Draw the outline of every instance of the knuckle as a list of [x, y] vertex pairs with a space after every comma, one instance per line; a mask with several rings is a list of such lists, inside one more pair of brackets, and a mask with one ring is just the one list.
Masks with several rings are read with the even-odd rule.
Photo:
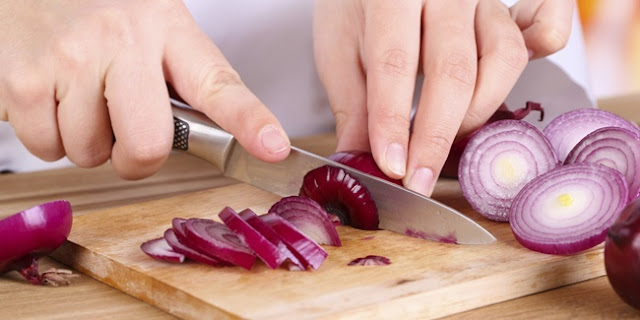
[[41, 104], [48, 98], [53, 97], [53, 87], [41, 73], [34, 70], [29, 70], [25, 68], [21, 70], [13, 70], [8, 72], [6, 80], [6, 85], [9, 96], [22, 107], [36, 107]]
[[75, 164], [80, 167], [85, 168], [90, 168], [98, 166], [106, 162], [110, 157], [110, 150], [108, 151], [94, 150], [96, 151], [90, 151], [78, 154], [74, 154], [67, 150], [67, 155], [70, 160]]
[[444, 129], [433, 128], [428, 132], [423, 133], [420, 137], [421, 145], [429, 148], [429, 152], [432, 154], [444, 155], [448, 154], [453, 143], [453, 137], [446, 133]]
[[204, 69], [201, 82], [200, 80], [201, 87], [197, 98], [196, 99], [199, 105], [204, 105], [230, 86], [235, 86], [242, 85], [241, 78], [237, 72], [229, 66], [225, 65], [214, 64]]
[[523, 70], [526, 66], [529, 60], [527, 49], [521, 36], [509, 36], [502, 41], [498, 44], [497, 53], [497, 59], [509, 68], [515, 70], [519, 72]]
[[375, 120], [380, 127], [384, 130], [386, 134], [398, 135], [405, 136], [409, 134], [409, 130], [411, 122], [409, 114], [405, 114], [396, 112], [392, 110], [385, 110], [375, 114]]
[[151, 165], [159, 162], [165, 159], [169, 155], [172, 143], [173, 142], [163, 136], [165, 135], [145, 134], [140, 134], [136, 135], [132, 135], [128, 145], [126, 147], [128, 155], [128, 159], [133, 165], [142, 167], [143, 166]]
[[394, 76], [414, 76], [416, 71], [412, 69], [409, 53], [405, 50], [396, 48], [392, 48], [385, 51], [380, 57], [377, 62], [376, 66], [377, 70], [383, 74]]
[[568, 36], [553, 26], [549, 26], [543, 30], [540, 36], [540, 41], [539, 45], [545, 52], [545, 54], [550, 54], [558, 51], [565, 47], [568, 40]]
[[464, 87], [470, 87], [475, 86], [476, 76], [476, 61], [467, 55], [458, 52], [454, 52], [437, 61], [435, 69], [437, 76], [440, 78], [453, 80], [455, 82]]
[[86, 44], [77, 37], [72, 35], [70, 36], [66, 36], [60, 37], [54, 40], [51, 50], [57, 62], [62, 69], [71, 71], [82, 70], [87, 63], [89, 58], [86, 48]]

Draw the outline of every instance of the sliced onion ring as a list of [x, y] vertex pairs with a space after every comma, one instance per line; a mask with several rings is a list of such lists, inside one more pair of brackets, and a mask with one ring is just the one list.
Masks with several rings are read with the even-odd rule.
[[624, 128], [614, 127], [603, 127], [589, 134], [578, 143], [567, 156], [564, 163], [566, 164], [586, 162], [603, 164], [621, 172], [625, 178], [629, 186], [629, 190], [630, 198], [634, 198], [640, 190], [640, 137], [637, 133]]
[[283, 198], [277, 202], [269, 209], [269, 213], [274, 213], [280, 216], [292, 224], [306, 235], [318, 243], [321, 244], [336, 246], [341, 246], [341, 242], [334, 224], [325, 210], [314, 200], [309, 198], [298, 196], [291, 196]]
[[508, 221], [508, 213], [513, 199], [524, 185], [536, 177], [558, 166], [559, 162], [549, 142], [539, 130], [529, 123], [519, 120], [500, 120], [486, 126], [477, 131], [468, 143], [461, 158], [458, 175], [463, 195], [477, 212], [492, 220], [499, 221]]
[[628, 197], [628, 189], [626, 181], [620, 172], [604, 165], [589, 163], [578, 163], [559, 167], [534, 179], [524, 187], [514, 200], [510, 212], [510, 224], [515, 237], [523, 246], [535, 251], [551, 254], [573, 254], [590, 248], [604, 241], [607, 230], [615, 220], [617, 214], [626, 205]]
[[618, 127], [627, 129], [633, 131], [638, 131], [638, 126], [612, 113], [603, 110], [590, 108], [585, 108], [567, 112], [560, 115], [552, 120], [542, 131], [550, 141], [560, 160], [564, 161], [566, 157], [576, 144], [588, 134], [600, 128], [607, 127]]

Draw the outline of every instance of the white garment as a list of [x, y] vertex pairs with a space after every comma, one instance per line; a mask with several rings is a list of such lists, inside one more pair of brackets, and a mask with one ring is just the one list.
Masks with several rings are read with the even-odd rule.
[[[234, 1], [184, 0], [201, 27], [221, 50], [230, 63], [239, 73], [245, 83], [278, 118], [291, 137], [333, 131], [334, 124], [325, 93], [316, 73], [313, 59], [312, 38], [312, 20], [313, 0], [242, 0]], [[50, 164], [36, 158], [29, 153], [16, 138], [9, 123], [0, 122], [0, 170], [30, 171], [71, 165], [67, 158]], [[510, 108], [518, 108], [524, 106], [523, 101], [508, 99]], [[516, 85], [516, 91], [528, 91], [531, 87], [531, 82]], [[523, 95], [527, 98], [543, 98], [545, 92], [537, 92], [533, 95]], [[527, 68], [522, 79], [530, 79], [527, 75], [532, 68]], [[581, 35], [578, 30], [576, 42], [581, 46]], [[545, 100], [553, 101], [555, 96], [545, 96]], [[502, 0], [507, 3], [515, 0]]]

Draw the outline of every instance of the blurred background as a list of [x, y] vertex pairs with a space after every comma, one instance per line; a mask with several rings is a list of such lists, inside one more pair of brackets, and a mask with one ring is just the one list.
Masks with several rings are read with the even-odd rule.
[[594, 95], [597, 99], [630, 94], [640, 94], [640, 0], [577, 0], [579, 14], [582, 22], [590, 74], [591, 87]]

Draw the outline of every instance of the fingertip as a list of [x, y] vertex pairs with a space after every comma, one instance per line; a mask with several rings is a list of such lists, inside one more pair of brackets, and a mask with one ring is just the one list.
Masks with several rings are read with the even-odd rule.
[[289, 139], [282, 128], [273, 124], [268, 124], [262, 128], [259, 133], [259, 138], [262, 152], [257, 152], [255, 153], [262, 156], [263, 160], [270, 161], [277, 161], [282, 160], [287, 157], [291, 149], [291, 144]]
[[429, 197], [432, 193], [435, 186], [436, 181], [434, 171], [427, 167], [420, 167], [415, 169], [407, 175], [403, 181], [404, 186], [409, 189]]
[[403, 178], [406, 173], [406, 169], [407, 155], [406, 148], [397, 142], [394, 142], [389, 144], [386, 148], [381, 166], [381, 170], [383, 170], [386, 175], [392, 178], [399, 179]]

